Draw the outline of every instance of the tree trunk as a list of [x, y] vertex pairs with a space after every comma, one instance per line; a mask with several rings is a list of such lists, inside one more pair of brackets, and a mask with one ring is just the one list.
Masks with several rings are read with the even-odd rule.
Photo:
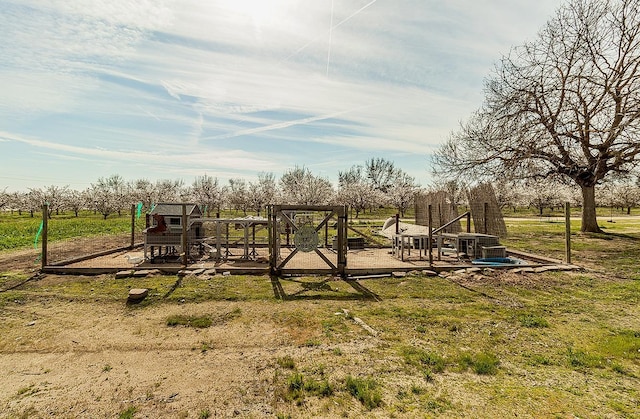
[[583, 199], [582, 216], [581, 232], [585, 232], [602, 233], [602, 231], [597, 223], [595, 195], [595, 186], [588, 186], [580, 185]]

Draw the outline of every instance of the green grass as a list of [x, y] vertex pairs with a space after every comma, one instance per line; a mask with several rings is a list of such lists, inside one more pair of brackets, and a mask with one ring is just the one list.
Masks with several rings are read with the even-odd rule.
[[135, 416], [136, 411], [137, 413], [137, 408], [133, 406], [130, 406], [119, 414], [119, 419], [133, 419]]
[[181, 326], [197, 328], [206, 328], [210, 327], [213, 323], [212, 319], [207, 316], [192, 316], [176, 315], [172, 315], [167, 318], [166, 322], [167, 326], [175, 327], [176, 326]]
[[[54, 242], [74, 238], [127, 233], [131, 231], [131, 215], [125, 212], [121, 215], [113, 214], [104, 221], [102, 215], [84, 211], [77, 217], [73, 214], [67, 213], [59, 215], [53, 215], [52, 219], [48, 220], [48, 240]], [[41, 214], [36, 214], [33, 218], [26, 214], [21, 215], [4, 212], [0, 212], [0, 251], [20, 249], [34, 246], [35, 239], [42, 220]], [[142, 216], [136, 224], [140, 232], [144, 227], [144, 221]]]
[[[327, 398], [334, 394], [334, 388], [329, 382], [327, 378], [320, 374], [320, 377], [316, 377], [317, 373], [306, 376], [302, 373], [297, 371], [293, 371], [284, 379], [283, 388], [277, 392], [282, 399], [289, 403], [294, 403], [299, 406], [303, 404], [308, 397]], [[276, 373], [276, 382], [280, 378]]]
[[500, 362], [496, 355], [492, 353], [479, 353], [472, 358], [472, 362], [471, 366], [473, 370], [476, 374], [483, 375], [493, 375], [497, 374]]
[[569, 347], [566, 354], [568, 363], [570, 367], [579, 370], [595, 368], [604, 368], [604, 359], [600, 356], [596, 354], [590, 353], [583, 350], [577, 350]]
[[[640, 279], [640, 264], [636, 263], [640, 255], [640, 220], [633, 218], [625, 218], [617, 219], [615, 223], [599, 222], [605, 234], [585, 233], [580, 233], [580, 221], [578, 217], [571, 220], [571, 238], [572, 262], [576, 264], [584, 264], [623, 277], [633, 279]], [[503, 241], [507, 247], [532, 253], [539, 254], [565, 261], [565, 231], [564, 218], [558, 221], [525, 219], [507, 221], [508, 238]]]
[[[269, 299], [273, 299], [273, 291], [268, 279], [258, 280], [253, 276], [216, 277], [215, 280], [205, 280], [193, 277], [179, 279], [174, 276], [153, 276], [142, 278], [115, 279], [113, 275], [77, 277], [73, 280], [60, 282], [47, 286], [45, 290], [41, 290], [41, 296], [46, 296], [50, 298], [71, 299], [78, 301], [109, 302], [118, 302], [125, 301], [131, 288], [149, 288], [149, 294], [147, 298], [138, 304], [129, 307], [133, 310], [139, 309], [162, 302], [179, 302], [184, 299], [192, 302], [209, 301], [249, 301]], [[4, 301], [16, 298], [38, 298], [33, 295], [24, 295], [23, 287], [6, 293], [0, 293], [0, 307]], [[237, 307], [226, 314], [226, 319], [216, 319], [220, 321], [228, 321], [242, 315], [241, 309]], [[11, 275], [7, 283], [16, 283], [22, 278], [28, 277]], [[38, 281], [33, 281], [36, 288]]]
[[518, 319], [523, 327], [536, 328], [544, 328], [549, 327], [548, 321], [544, 318], [535, 314], [529, 313], [525, 313], [518, 316]]
[[277, 359], [276, 362], [281, 368], [290, 369], [295, 369], [295, 362], [291, 356], [287, 355], [285, 356]]
[[400, 349], [400, 354], [408, 365], [417, 366], [423, 368], [427, 371], [433, 373], [440, 373], [444, 371], [446, 363], [443, 357], [437, 353], [424, 350], [424, 349], [412, 347], [404, 347]]
[[355, 398], [362, 403], [362, 404], [366, 409], [371, 410], [381, 406], [382, 404], [382, 396], [380, 391], [378, 382], [374, 379], [370, 377], [358, 378], [360, 377], [353, 377], [350, 375], [346, 377], [345, 384], [347, 391]]

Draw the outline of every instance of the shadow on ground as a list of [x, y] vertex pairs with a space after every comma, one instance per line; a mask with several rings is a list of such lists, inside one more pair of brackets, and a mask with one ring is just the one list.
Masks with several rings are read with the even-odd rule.
[[[317, 280], [306, 278], [281, 278], [271, 274], [271, 283], [275, 298], [285, 301], [302, 300], [335, 300], [339, 301], [348, 300], [381, 301], [381, 298], [376, 294], [362, 285], [358, 281], [346, 279], [337, 279], [333, 277], [327, 277], [321, 280]], [[347, 291], [333, 287], [330, 285], [336, 282], [349, 284], [350, 290]]]

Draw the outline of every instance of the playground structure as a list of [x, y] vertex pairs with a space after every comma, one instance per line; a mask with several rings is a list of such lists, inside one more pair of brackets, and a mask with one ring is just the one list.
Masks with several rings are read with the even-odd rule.
[[[178, 262], [182, 259], [193, 262], [209, 258], [216, 261], [227, 260], [237, 255], [237, 249], [241, 250], [240, 259], [247, 260], [255, 259], [259, 256], [257, 248], [267, 246], [265, 241], [260, 242], [260, 237], [255, 234], [267, 226], [267, 219], [259, 217], [229, 218], [215, 218], [203, 217], [202, 213], [196, 204], [164, 203], [154, 207], [147, 216], [147, 225], [151, 219], [153, 224], [144, 230], [144, 259], [152, 264]], [[237, 235], [238, 229], [243, 234]], [[154, 253], [157, 248], [158, 254]]]
[[[152, 225], [144, 230], [144, 259], [150, 261], [176, 259], [184, 252], [188, 251], [189, 247], [203, 238], [203, 233], [202, 213], [197, 205], [192, 204], [160, 203], [153, 207], [147, 216], [146, 224], [149, 225], [152, 219]], [[158, 255], [154, 252], [158, 249]]]
[[[124, 269], [160, 269], [169, 273], [189, 269], [206, 269], [243, 273], [270, 273], [276, 275], [306, 275], [325, 274], [341, 276], [377, 275], [400, 271], [440, 270], [454, 270], [469, 267], [478, 259], [493, 259], [484, 262], [500, 267], [502, 260], [509, 261], [508, 255], [517, 255], [531, 266], [562, 263], [532, 255], [517, 254], [500, 244], [500, 235], [491, 230], [505, 221], [492, 222], [491, 203], [482, 203], [448, 221], [441, 217], [443, 207], [417, 198], [416, 203], [416, 223], [403, 222], [396, 215], [374, 229], [361, 228], [359, 222], [349, 223], [348, 208], [344, 206], [273, 205], [267, 208], [267, 217], [207, 218], [195, 204], [159, 204], [147, 214], [144, 228], [140, 228], [134, 218], [133, 207], [130, 241], [114, 247], [100, 246], [98, 252], [75, 252], [72, 258], [54, 260], [47, 252], [47, 227], [45, 223], [42, 239], [42, 270], [51, 272], [86, 273], [112, 272]], [[100, 239], [84, 239], [89, 244]], [[140, 261], [133, 266], [131, 260]], [[418, 224], [425, 219], [426, 225]]]

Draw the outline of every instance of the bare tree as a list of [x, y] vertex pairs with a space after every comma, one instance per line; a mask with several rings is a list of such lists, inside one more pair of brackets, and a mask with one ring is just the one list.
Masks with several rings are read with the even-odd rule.
[[347, 171], [343, 172], [339, 172], [338, 179], [339, 183], [337, 197], [338, 202], [344, 205], [348, 205], [351, 211], [355, 211], [355, 218], [358, 218], [359, 214], [367, 208], [370, 208], [377, 204], [381, 204], [384, 199], [382, 192], [375, 189], [370, 181], [365, 176], [363, 167], [359, 165], [355, 165]]
[[536, 208], [538, 211], [540, 216], [542, 216], [545, 208], [554, 209], [552, 208], [562, 207], [562, 205], [567, 199], [566, 188], [549, 180], [542, 180], [544, 181], [528, 182], [522, 185], [523, 197], [526, 204], [530, 207]]
[[273, 173], [263, 173], [259, 173], [257, 182], [250, 182], [248, 186], [248, 203], [250, 208], [255, 211], [259, 217], [261, 211], [265, 206], [273, 203], [277, 191], [275, 177]]
[[636, 0], [603, 1], [599, 0], [569, 0], [542, 29], [536, 40], [513, 49], [510, 55], [503, 58], [494, 75], [486, 84], [485, 105], [454, 133], [437, 153], [436, 162], [440, 174], [466, 175], [472, 178], [508, 179], [537, 179], [554, 177], [573, 182], [581, 188], [583, 202], [581, 231], [600, 232], [596, 217], [595, 186], [606, 178], [626, 173], [637, 164], [640, 151], [639, 135], [640, 131], [640, 3]]
[[600, 186], [596, 192], [597, 199], [603, 205], [615, 208], [625, 209], [628, 216], [631, 212], [631, 208], [637, 206], [640, 201], [640, 187], [636, 185], [628, 179], [622, 179], [622, 180], [611, 182], [607, 182]]
[[11, 202], [11, 196], [6, 191], [6, 187], [4, 190], [0, 191], [0, 210], [1, 210]]
[[64, 206], [74, 212], [76, 218], [79, 216], [79, 212], [83, 209], [88, 208], [88, 203], [91, 203], [89, 189], [83, 191], [73, 190], [69, 190], [65, 197], [65, 202]]
[[207, 217], [210, 217], [212, 209], [219, 209], [221, 205], [223, 195], [223, 191], [219, 184], [217, 177], [212, 177], [205, 174], [203, 176], [197, 177], [194, 181], [191, 188], [191, 194], [198, 204], [204, 206]]
[[365, 169], [366, 177], [374, 188], [385, 193], [393, 186], [398, 175], [398, 171], [393, 162], [382, 158], [371, 158], [365, 162]]
[[386, 192], [390, 203], [397, 209], [402, 217], [404, 217], [405, 213], [413, 204], [415, 195], [418, 189], [418, 186], [415, 181], [415, 178], [398, 169], [391, 188]]
[[55, 210], [57, 216], [63, 208], [67, 201], [67, 196], [69, 193], [69, 186], [59, 187], [55, 185], [51, 185], [41, 191], [42, 195], [42, 199], [43, 203], [47, 203], [49, 212], [48, 216], [50, 219], [52, 214]]
[[245, 216], [250, 205], [249, 202], [249, 197], [248, 193], [247, 184], [245, 180], [240, 178], [233, 178], [229, 180], [229, 203], [233, 209], [242, 211]]
[[144, 208], [149, 209], [151, 208], [153, 204], [159, 202], [158, 197], [158, 192], [155, 184], [147, 179], [138, 179], [134, 181], [129, 183], [129, 188], [131, 195], [132, 199], [136, 202], [141, 202]]
[[118, 214], [128, 202], [124, 201], [127, 195], [127, 185], [121, 175], [113, 175], [107, 178], [98, 178], [97, 183], [92, 183], [89, 192], [94, 209], [101, 213], [105, 221], [109, 215], [118, 212]]
[[180, 202], [184, 200], [185, 194], [184, 182], [181, 180], [176, 180], [165, 179], [156, 181], [157, 202]]
[[308, 205], [317, 205], [326, 204], [332, 200], [334, 192], [331, 183], [326, 179], [313, 175], [307, 167], [296, 167], [285, 172], [280, 179], [281, 191], [283, 195], [283, 199], [289, 204]]

